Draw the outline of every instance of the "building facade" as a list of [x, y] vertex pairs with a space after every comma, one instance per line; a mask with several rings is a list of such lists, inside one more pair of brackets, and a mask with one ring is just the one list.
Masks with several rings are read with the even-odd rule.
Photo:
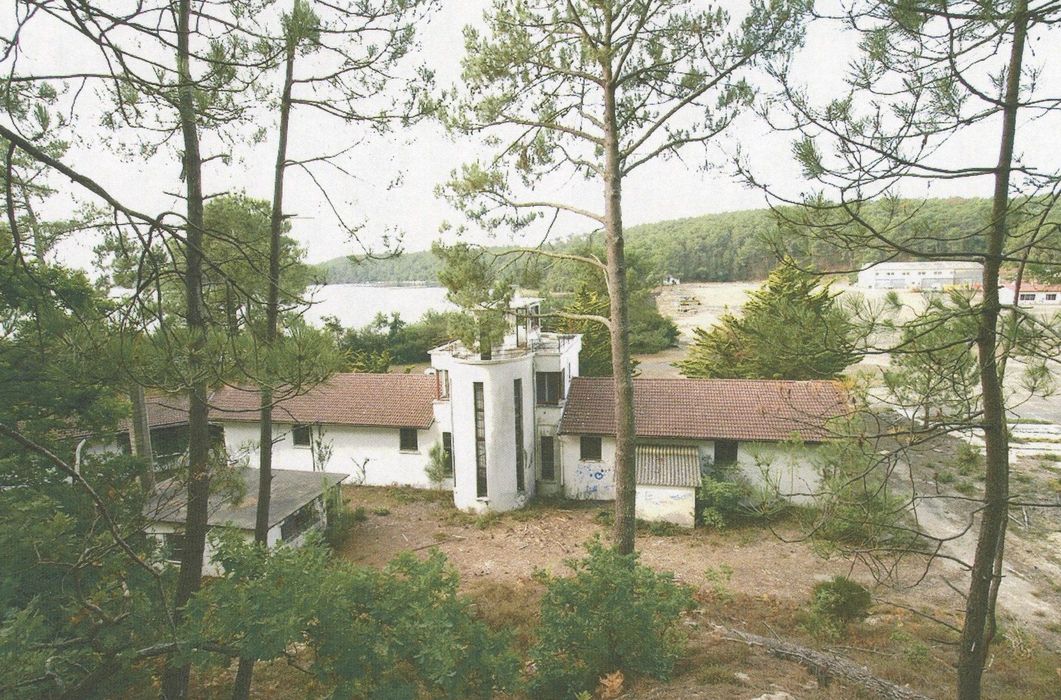
[[[341, 374], [303, 393], [277, 391], [273, 415], [273, 462], [275, 469], [342, 474], [345, 483], [449, 489], [458, 508], [480, 512], [519, 509], [538, 493], [582, 500], [615, 499], [614, 387], [610, 378], [579, 377], [580, 336], [543, 332], [538, 299], [515, 300], [509, 315], [509, 331], [501, 342], [483, 352], [454, 341], [430, 351], [431, 367], [423, 374]], [[844, 393], [835, 382], [683, 379], [635, 379], [637, 510], [640, 518], [692, 526], [697, 492], [702, 476], [717, 465], [735, 468], [750, 482], [797, 500], [809, 497], [819, 485], [813, 446], [829, 438], [827, 422], [845, 411]], [[229, 458], [256, 467], [260, 446], [259, 395], [255, 388], [226, 387], [211, 395], [211, 420], [222, 433]]]
[[916, 261], [912, 262], [885, 262], [876, 264], [859, 272], [856, 286], [863, 289], [890, 290], [909, 290], [932, 291], [956, 287], [963, 288], [977, 288], [982, 285], [983, 267], [981, 263], [962, 261]]
[[999, 292], [1000, 302], [1004, 304], [1011, 305], [1015, 303], [1020, 306], [1061, 306], [1061, 285], [1051, 285], [1025, 282], [1021, 286], [1018, 293], [1015, 284], [1009, 283], [1000, 288]]

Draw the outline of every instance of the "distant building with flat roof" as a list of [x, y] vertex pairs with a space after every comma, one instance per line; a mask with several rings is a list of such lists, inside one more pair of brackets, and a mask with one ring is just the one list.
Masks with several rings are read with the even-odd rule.
[[[1061, 285], [1053, 285], [1024, 282], [1021, 286], [1018, 294], [1014, 283], [1008, 283], [999, 289], [1000, 302], [1004, 304], [1012, 304], [1017, 303], [1022, 306], [1061, 305]], [[1015, 299], [1016, 294], [1019, 298]]]
[[864, 289], [901, 290], [940, 290], [952, 287], [978, 288], [982, 283], [983, 267], [981, 263], [964, 261], [918, 261], [914, 262], [890, 262], [878, 263], [859, 272], [857, 286]]

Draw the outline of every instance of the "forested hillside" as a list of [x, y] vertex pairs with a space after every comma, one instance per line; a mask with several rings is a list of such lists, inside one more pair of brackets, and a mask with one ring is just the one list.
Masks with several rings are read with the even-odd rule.
[[[770, 241], [779, 235], [779, 226], [770, 210], [761, 209], [714, 214], [634, 226], [627, 229], [627, 250], [647, 261], [657, 274], [677, 276], [685, 281], [721, 282], [764, 279], [778, 261]], [[976, 250], [982, 245], [980, 231], [988, 220], [990, 203], [985, 199], [955, 199], [882, 203], [867, 207], [862, 213], [867, 219], [879, 221], [900, 210], [893, 236], [900, 239], [918, 239], [922, 250], [930, 249], [925, 240], [935, 241], [934, 248], [940, 252]], [[330, 283], [349, 283], [435, 281], [439, 262], [429, 251], [407, 253], [392, 259], [351, 263], [348, 258], [335, 258], [319, 265], [320, 275]], [[813, 258], [816, 264], [829, 269], [850, 268], [853, 264], [873, 260], [873, 251], [864, 249], [853, 252], [828, 249], [817, 245], [793, 244], [791, 252]], [[582, 245], [592, 234], [572, 236], [556, 245], [561, 249]]]

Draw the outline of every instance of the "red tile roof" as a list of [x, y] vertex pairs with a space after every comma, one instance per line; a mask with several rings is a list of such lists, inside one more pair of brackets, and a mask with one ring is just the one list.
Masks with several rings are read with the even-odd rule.
[[[316, 423], [355, 426], [428, 428], [434, 420], [432, 403], [436, 396], [436, 379], [432, 375], [341, 373], [305, 394], [280, 400], [276, 404], [273, 415], [275, 421], [302, 424]], [[210, 419], [214, 421], [259, 422], [259, 395], [256, 389], [225, 387], [215, 393], [211, 400]]]
[[[167, 396], [147, 396], [145, 400], [150, 428], [161, 428], [188, 424], [188, 398], [186, 394]], [[79, 439], [91, 436], [94, 432], [78, 427], [57, 431], [60, 436], [73, 439]], [[123, 418], [118, 421], [115, 433], [127, 433], [131, 430], [132, 422], [131, 418]]]
[[[1055, 284], [1047, 284], [1023, 281], [1020, 290], [1022, 293], [1031, 292], [1061, 292], [1061, 285]], [[1007, 289], [1013, 291], [1017, 288], [1015, 282], [1011, 282], [1004, 285]]]
[[[835, 381], [810, 381], [699, 379], [676, 378], [672, 379], [634, 379], [635, 430], [638, 437], [678, 439], [723, 439], [749, 441], [784, 441], [798, 434], [805, 441], [818, 442], [829, 437], [826, 422], [845, 413], [847, 404], [843, 390]], [[559, 429], [562, 434], [615, 435], [614, 390], [611, 378], [579, 378], [572, 381]]]

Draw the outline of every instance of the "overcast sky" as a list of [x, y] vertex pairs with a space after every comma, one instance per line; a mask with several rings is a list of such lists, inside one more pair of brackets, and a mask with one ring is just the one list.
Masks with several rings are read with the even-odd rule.
[[[453, 168], [482, 151], [476, 142], [450, 140], [436, 123], [423, 123], [382, 137], [372, 137], [352, 152], [345, 164], [354, 179], [335, 175], [333, 192], [345, 219], [363, 223], [362, 238], [375, 246], [385, 231], [402, 230], [406, 250], [425, 250], [438, 236], [441, 222], [463, 223], [461, 216], [433, 193]], [[689, 162], [663, 161], [641, 169], [624, 184], [624, 217], [626, 225], [765, 206], [762, 194], [740, 185], [725, 160], [739, 146], [748, 153], [754, 168], [774, 185], [795, 193], [803, 184], [789, 154], [789, 135], [771, 134], [765, 123], [749, 117], [735, 124], [717, 145], [716, 156], [722, 167], [707, 173], [698, 168], [702, 154], [690, 152]], [[172, 154], [148, 160], [121, 159], [100, 146], [95, 124], [83, 121], [77, 125], [83, 139], [69, 153], [66, 159], [145, 211], [183, 208], [172, 194], [180, 189], [179, 166]], [[325, 201], [304, 173], [289, 169], [285, 210], [294, 215], [292, 234], [305, 245], [311, 262], [361, 252], [343, 231]], [[421, 48], [416, 57], [435, 69], [440, 86], [458, 80], [463, 47], [461, 27], [477, 22], [486, 3], [481, 0], [449, 1], [420, 29]], [[845, 65], [853, 54], [852, 38], [831, 25], [814, 25], [793, 70], [822, 99], [840, 90]], [[240, 159], [228, 167], [218, 162], [207, 165], [206, 186], [210, 192], [242, 190], [255, 197], [270, 198], [275, 144], [270, 139], [255, 148], [243, 148]], [[356, 127], [345, 127], [307, 112], [295, 111], [291, 143], [293, 158], [329, 151], [360, 138]], [[61, 64], [89, 58], [70, 52], [74, 42], [63, 41], [41, 28], [23, 38], [28, 60]], [[1061, 165], [1053, 132], [1030, 124], [1022, 130], [1018, 147], [1035, 151]], [[991, 165], [994, 158], [993, 129], [966, 137], [954, 147], [956, 155], [968, 156], [969, 148], [982, 151], [982, 165]], [[989, 196], [989, 180], [934, 184], [933, 196]], [[598, 186], [580, 182], [562, 182], [565, 198], [596, 209], [601, 199]], [[68, 261], [87, 265], [92, 241], [83, 240], [65, 250]], [[72, 189], [65, 185], [47, 213], [57, 215], [73, 206]], [[473, 230], [469, 237], [480, 242], [513, 240], [502, 235], [495, 240]], [[587, 223], [570, 223], [568, 233], [589, 230]], [[1041, 53], [1032, 60], [1046, 62]]]

